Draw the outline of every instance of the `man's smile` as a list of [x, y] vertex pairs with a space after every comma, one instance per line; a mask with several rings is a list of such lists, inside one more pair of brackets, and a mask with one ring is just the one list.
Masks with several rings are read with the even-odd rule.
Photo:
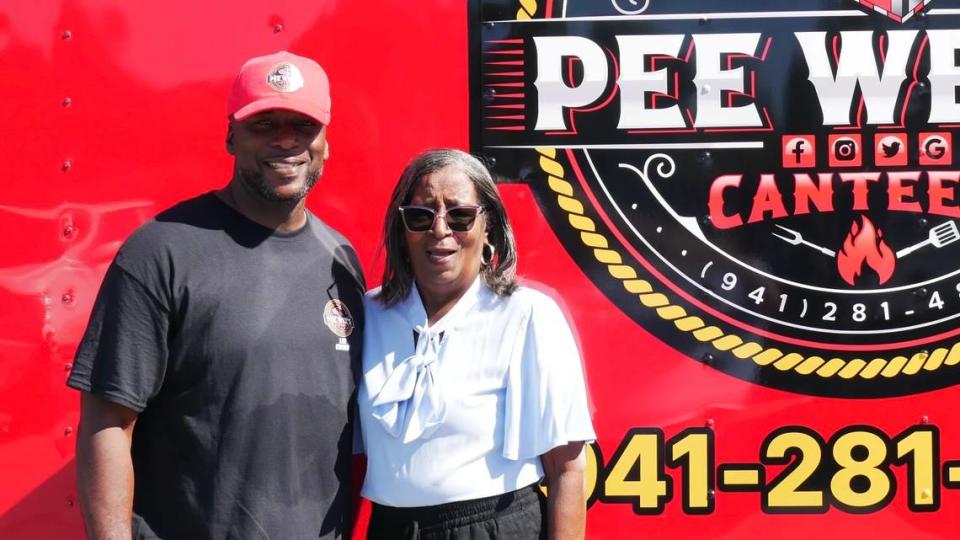
[[272, 159], [264, 160], [263, 163], [269, 168], [285, 176], [291, 176], [297, 173], [298, 168], [306, 164], [308, 161], [301, 158], [284, 158], [280, 159]]

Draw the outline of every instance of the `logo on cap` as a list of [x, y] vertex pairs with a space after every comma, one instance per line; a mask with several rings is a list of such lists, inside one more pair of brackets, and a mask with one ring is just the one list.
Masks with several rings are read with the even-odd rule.
[[287, 62], [279, 64], [272, 69], [267, 76], [267, 84], [272, 88], [280, 92], [293, 92], [300, 89], [304, 86], [304, 79], [299, 69], [294, 65]]

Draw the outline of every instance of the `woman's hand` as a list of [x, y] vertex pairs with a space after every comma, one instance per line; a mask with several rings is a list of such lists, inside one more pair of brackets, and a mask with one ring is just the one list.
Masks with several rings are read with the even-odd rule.
[[554, 448], [541, 456], [548, 488], [547, 513], [548, 539], [553, 540], [583, 539], [585, 535], [585, 525], [586, 503], [584, 496], [584, 490], [586, 460], [583, 442], [571, 442], [565, 445]]

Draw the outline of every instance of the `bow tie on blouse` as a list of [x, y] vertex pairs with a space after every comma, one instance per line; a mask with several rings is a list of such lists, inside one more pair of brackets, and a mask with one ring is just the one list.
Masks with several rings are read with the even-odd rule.
[[444, 332], [437, 332], [419, 325], [415, 327], [419, 336], [417, 340], [415, 353], [397, 364], [377, 394], [373, 396], [372, 411], [373, 415], [391, 436], [401, 438], [406, 443], [431, 434], [445, 420], [446, 408], [437, 376], [439, 370], [438, 355]]

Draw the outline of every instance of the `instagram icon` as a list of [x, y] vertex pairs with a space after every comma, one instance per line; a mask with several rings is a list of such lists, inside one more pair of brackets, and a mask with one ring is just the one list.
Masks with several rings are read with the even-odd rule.
[[828, 136], [828, 162], [831, 167], [855, 167], [862, 165], [862, 146], [860, 134], [833, 134]]

